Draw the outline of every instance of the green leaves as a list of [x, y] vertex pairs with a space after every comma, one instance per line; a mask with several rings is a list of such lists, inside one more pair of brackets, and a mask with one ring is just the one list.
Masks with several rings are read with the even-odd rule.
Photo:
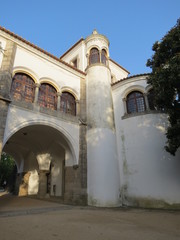
[[149, 59], [147, 61], [146, 65], [152, 69], [152, 73], [149, 76], [147, 82], [153, 86], [155, 97], [155, 103], [157, 107], [161, 109], [165, 109], [169, 117], [170, 126], [169, 127], [166, 134], [167, 138], [167, 146], [164, 148], [169, 152], [174, 155], [180, 146], [180, 103], [177, 96], [180, 96], [180, 18], [176, 24], [163, 38], [160, 42], [155, 42], [152, 48], [154, 52], [153, 56]]
[[15, 162], [12, 157], [6, 154], [7, 153], [2, 153], [0, 163], [0, 186], [2, 186], [4, 181], [6, 181], [8, 183], [9, 178], [10, 178], [13, 173], [15, 165]]

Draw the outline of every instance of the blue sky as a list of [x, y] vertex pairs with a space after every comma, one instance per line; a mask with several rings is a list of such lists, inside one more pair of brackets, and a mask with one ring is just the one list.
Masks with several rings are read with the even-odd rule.
[[53, 54], [58, 57], [62, 55], [66, 50], [82, 37], [85, 38], [92, 33], [93, 29], [97, 29], [98, 32], [107, 36], [110, 42], [110, 57], [129, 71], [133, 75], [152, 71], [146, 67], [146, 60], [153, 54], [151, 49], [154, 42], [161, 39], [169, 30], [169, 29], [175, 25], [177, 20], [180, 16], [180, 0], [101, 0], [91, 0], [87, 1], [77, 0], [68, 1], [54, 0], [49, 1], [45, 0], [33, 0], [29, 1], [21, 0], [7, 0], [0, 3], [0, 25]]

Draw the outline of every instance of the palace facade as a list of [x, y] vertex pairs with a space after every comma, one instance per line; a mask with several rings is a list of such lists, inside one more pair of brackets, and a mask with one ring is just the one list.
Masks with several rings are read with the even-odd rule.
[[101, 207], [131, 206], [159, 208], [180, 208], [180, 149], [174, 158], [164, 148], [166, 141], [165, 131], [168, 125], [167, 115], [163, 111], [158, 111], [153, 102], [153, 88], [146, 82], [148, 74], [141, 74], [134, 76], [130, 76], [127, 70], [110, 58], [108, 38], [94, 30], [92, 34], [86, 38], [82, 38], [60, 57], [56, 57], [4, 28], [0, 27], [0, 148], [0, 153], [4, 151], [14, 157], [17, 168], [16, 191], [20, 196], [33, 195], [43, 198], [51, 197], [59, 198], [61, 202], [72, 204], [84, 204]]

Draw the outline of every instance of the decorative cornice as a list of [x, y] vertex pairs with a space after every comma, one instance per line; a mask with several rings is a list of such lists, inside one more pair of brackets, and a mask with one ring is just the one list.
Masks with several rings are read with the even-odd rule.
[[86, 43], [92, 40], [97, 39], [104, 40], [107, 44], [109, 47], [109, 41], [106, 36], [98, 33], [94, 33], [94, 32], [89, 36], [85, 39], [85, 41]]

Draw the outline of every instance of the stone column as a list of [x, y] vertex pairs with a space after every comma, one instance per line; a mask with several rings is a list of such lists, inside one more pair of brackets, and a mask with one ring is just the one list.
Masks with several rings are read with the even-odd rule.
[[79, 100], [76, 100], [76, 115], [79, 116], [80, 114], [80, 107]]
[[87, 68], [89, 65], [89, 54], [86, 54], [87, 60]]
[[3, 58], [1, 67], [0, 72], [0, 114], [1, 112], [0, 119], [0, 155], [1, 157], [2, 145], [4, 134], [5, 127], [6, 123], [7, 115], [9, 104], [11, 102], [10, 95], [10, 91], [12, 79], [12, 72], [14, 61], [16, 51], [16, 47], [15, 43], [9, 40], [7, 40], [6, 43], [6, 47], [4, 52], [0, 54], [3, 54]]
[[61, 111], [60, 110], [61, 99], [61, 95], [62, 93], [61, 92], [57, 92], [57, 110]]
[[34, 103], [37, 103], [38, 101], [38, 97], [39, 93], [40, 83], [36, 83], [35, 86], [35, 92]]
[[86, 138], [87, 130], [87, 126], [86, 121], [87, 121], [86, 102], [86, 83], [85, 79], [81, 79], [81, 84], [80, 93], [81, 97], [79, 103], [79, 116], [81, 120], [79, 131], [79, 162], [81, 174], [81, 185], [83, 192], [85, 204], [86, 203], [87, 199], [87, 142]]
[[78, 165], [74, 165], [73, 167], [66, 167], [65, 170], [65, 188], [64, 201], [65, 203], [85, 205], [87, 204], [87, 150], [86, 133], [87, 129], [86, 122], [86, 83], [85, 79], [81, 79], [80, 92], [79, 111], [79, 123], [80, 121], [79, 130], [79, 158]]
[[47, 174], [50, 172], [46, 170], [40, 170], [39, 173], [39, 189], [38, 193], [39, 197], [45, 197], [47, 194]]
[[147, 94], [147, 93], [142, 94], [144, 95], [145, 105], [146, 106], [146, 110], [150, 110], [149, 105]]
[[17, 173], [16, 177], [15, 188], [15, 192], [14, 190], [15, 195], [18, 195], [19, 193], [19, 189], [22, 182], [23, 173]]
[[37, 159], [39, 167], [39, 189], [38, 193], [39, 197], [46, 197], [47, 195], [47, 175], [49, 172], [51, 161], [52, 160], [50, 154], [48, 153], [44, 154], [39, 154], [37, 155]]
[[128, 99], [124, 98], [122, 99], [123, 101], [124, 110], [125, 114], [123, 115], [127, 114], [127, 107], [126, 100]]

